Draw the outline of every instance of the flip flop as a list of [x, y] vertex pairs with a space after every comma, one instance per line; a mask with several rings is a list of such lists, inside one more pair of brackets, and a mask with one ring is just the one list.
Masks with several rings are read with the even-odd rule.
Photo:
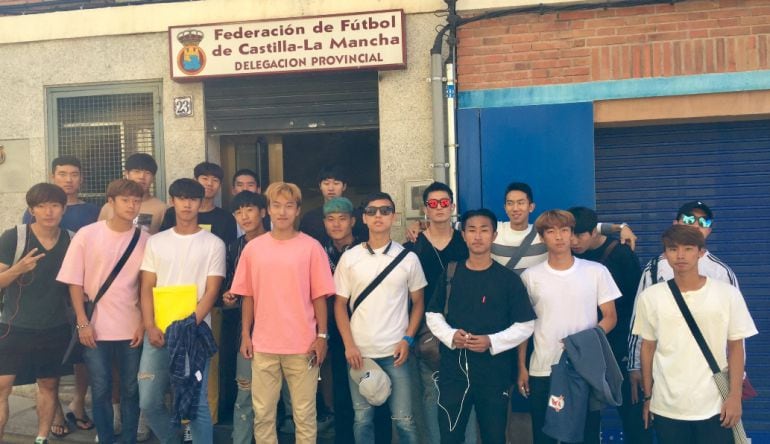
[[85, 412], [82, 418], [77, 418], [73, 412], [68, 412], [66, 415], [66, 420], [75, 425], [78, 429], [83, 430], [90, 430], [94, 428], [94, 424], [92, 420], [88, 416]]
[[50, 431], [52, 435], [58, 438], [63, 438], [70, 434], [71, 432], [68, 427], [66, 423], [60, 424], [51, 424]]

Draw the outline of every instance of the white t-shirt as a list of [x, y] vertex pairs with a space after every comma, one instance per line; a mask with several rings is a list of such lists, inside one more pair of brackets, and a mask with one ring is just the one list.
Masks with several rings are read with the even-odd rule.
[[[527, 229], [522, 231], [518, 231], [511, 228], [510, 222], [498, 222], [497, 235], [493, 245], [492, 253], [492, 258], [502, 265], [507, 267], [509, 261], [513, 254], [522, 243], [525, 237], [534, 229], [534, 225], [528, 225]], [[548, 255], [546, 247], [542, 242], [540, 235], [536, 234], [527, 250], [525, 254], [515, 266], [515, 270], [519, 273], [528, 268], [541, 263], [547, 260]]]
[[[727, 283], [739, 289], [738, 281], [732, 269], [725, 263], [707, 250], [703, 257], [699, 259], [698, 266], [699, 274], [711, 278]], [[673, 279], [674, 275], [673, 270], [664, 255], [658, 256], [657, 273], [657, 281], [653, 283], [652, 268], [652, 260], [645, 266], [638, 288], [636, 302], [639, 298], [638, 297], [644, 290], [657, 283]], [[640, 360], [641, 340], [635, 335], [631, 334], [629, 338], [629, 358], [629, 370], [636, 370], [640, 369]], [[636, 314], [636, 306], [637, 302], [635, 304], [630, 323], [630, 329], [633, 330]]]
[[[351, 328], [353, 338], [363, 357], [376, 358], [392, 356], [396, 346], [404, 337], [409, 321], [409, 294], [425, 287], [427, 282], [418, 258], [415, 254], [410, 252], [361, 304], [352, 315]], [[374, 250], [374, 256], [360, 244], [346, 251], [342, 256], [335, 270], [334, 279], [338, 295], [349, 299], [349, 304], [353, 304], [358, 296], [404, 248], [394, 240], [389, 249], [387, 246]]]
[[556, 270], [549, 266], [547, 261], [529, 268], [521, 276], [529, 294], [530, 300], [537, 317], [534, 330], [534, 351], [530, 361], [529, 375], [543, 377], [551, 375], [551, 366], [559, 362], [564, 346], [560, 341], [568, 336], [590, 328], [596, 327], [598, 323], [597, 306], [619, 298], [621, 293], [607, 268], [596, 262], [574, 258], [574, 264], [568, 270]]
[[[205, 230], [201, 230], [194, 234], [188, 235], [180, 235], [172, 228], [150, 237], [147, 243], [141, 270], [155, 273], [157, 277], [156, 287], [196, 284], [197, 288], [197, 298], [199, 302], [205, 293], [206, 281], [209, 276], [225, 276], [226, 269], [225, 248], [224, 242], [217, 236]], [[210, 325], [210, 314], [204, 320]]]
[[[653, 376], [654, 382], [650, 410], [654, 413], [673, 419], [690, 421], [707, 419], [720, 413], [722, 401], [707, 362], [685, 321], [667, 284], [659, 283], [645, 290], [637, 299], [637, 315], [633, 333], [647, 340], [658, 342], [653, 358]], [[707, 277], [705, 286], [695, 291], [683, 292], [683, 297], [719, 366], [724, 369], [727, 365], [726, 349], [728, 340], [739, 340], [755, 335], [757, 331], [740, 291], [727, 283]]]

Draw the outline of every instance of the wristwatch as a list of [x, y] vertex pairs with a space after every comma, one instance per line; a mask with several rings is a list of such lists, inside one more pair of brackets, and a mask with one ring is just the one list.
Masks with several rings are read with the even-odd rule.
[[624, 223], [619, 224], [620, 229], [622, 232], [622, 229], [628, 227], [628, 224], [626, 222], [622, 222]]
[[329, 336], [328, 333], [318, 333], [317, 336], [318, 338], [322, 338], [323, 339], [328, 340]]

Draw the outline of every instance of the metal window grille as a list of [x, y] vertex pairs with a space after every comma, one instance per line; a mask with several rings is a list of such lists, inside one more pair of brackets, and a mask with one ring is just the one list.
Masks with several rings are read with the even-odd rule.
[[122, 92], [113, 94], [101, 88], [94, 91], [71, 91], [59, 94], [53, 92], [51, 101], [54, 130], [50, 132], [52, 145], [52, 157], [71, 155], [79, 158], [82, 164], [83, 183], [80, 190], [80, 199], [100, 205], [105, 202], [104, 196], [107, 186], [112, 180], [122, 177], [126, 158], [135, 153], [146, 153], [154, 156], [160, 167], [153, 188], [163, 186], [160, 178], [162, 170], [158, 144], [159, 124], [156, 106], [159, 100], [155, 91]]

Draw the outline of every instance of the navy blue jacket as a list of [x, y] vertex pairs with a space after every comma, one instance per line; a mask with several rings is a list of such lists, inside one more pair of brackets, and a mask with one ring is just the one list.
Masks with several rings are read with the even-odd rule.
[[550, 393], [543, 432], [548, 435], [562, 442], [583, 442], [585, 423], [588, 410], [599, 410], [606, 405], [617, 406], [622, 404], [621, 386], [623, 378], [604, 331], [599, 326], [569, 336], [564, 339], [565, 349], [558, 363], [552, 367]]
[[207, 383], [203, 378], [208, 360], [217, 352], [217, 346], [210, 328], [204, 321], [197, 325], [194, 312], [192, 315], [182, 320], [173, 322], [166, 330], [165, 338], [170, 358], [170, 380], [174, 397], [174, 402], [171, 422], [177, 428], [183, 419], [193, 420], [196, 416], [200, 394], [201, 386]]

